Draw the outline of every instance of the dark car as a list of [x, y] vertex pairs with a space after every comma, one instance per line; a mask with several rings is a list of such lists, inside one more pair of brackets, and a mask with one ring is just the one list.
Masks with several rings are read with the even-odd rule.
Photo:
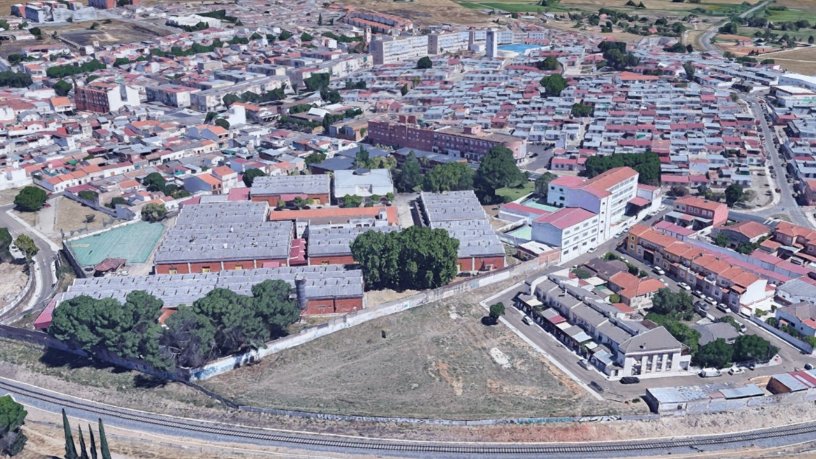
[[589, 384], [590, 388], [591, 387], [599, 393], [604, 391], [603, 387], [598, 383], [595, 381], [591, 381]]
[[633, 376], [625, 376], [620, 379], [621, 384], [636, 384], [640, 382], [640, 378]]

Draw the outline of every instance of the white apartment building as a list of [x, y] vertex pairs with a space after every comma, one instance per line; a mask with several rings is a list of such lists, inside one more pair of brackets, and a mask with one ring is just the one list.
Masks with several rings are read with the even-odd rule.
[[561, 247], [561, 262], [566, 261], [587, 252], [591, 248], [599, 244], [598, 235], [599, 215], [581, 208], [573, 207], [561, 209], [555, 212], [536, 218], [532, 224], [532, 240], [554, 246]]
[[470, 41], [470, 32], [466, 31], [460, 31], [462, 32], [440, 33], [433, 33], [429, 35], [429, 42], [428, 53], [432, 55], [451, 53], [468, 50]]
[[613, 227], [623, 220], [627, 205], [630, 201], [637, 197], [639, 173], [628, 167], [622, 167], [609, 170], [589, 180], [571, 176], [565, 176], [554, 179], [549, 185], [547, 200], [548, 204], [558, 207], [575, 207], [583, 209], [598, 215], [597, 237], [601, 242], [609, 239], [613, 233]]
[[426, 34], [421, 36], [397, 37], [380, 37], [372, 41], [370, 45], [370, 51], [375, 65], [382, 65], [391, 64], [407, 60], [417, 60], [422, 57], [428, 56], [429, 52], [429, 38]]

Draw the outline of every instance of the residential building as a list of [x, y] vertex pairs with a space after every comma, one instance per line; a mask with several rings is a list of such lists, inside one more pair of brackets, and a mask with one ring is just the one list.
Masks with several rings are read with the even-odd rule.
[[420, 58], [428, 56], [429, 52], [429, 43], [427, 34], [417, 36], [396, 37], [386, 36], [381, 36], [373, 40], [369, 46], [374, 65], [385, 65], [398, 63], [404, 61], [411, 61], [415, 62]]
[[816, 298], [809, 298], [809, 300], [776, 309], [775, 316], [780, 323], [789, 325], [802, 335], [810, 337], [816, 337]]
[[718, 226], [725, 225], [728, 219], [728, 208], [726, 204], [712, 201], [692, 196], [685, 196], [676, 199], [674, 203], [674, 211], [667, 214], [665, 218], [666, 220], [685, 227], [691, 226], [697, 229], [710, 226]]
[[136, 107], [140, 105], [138, 90], [130, 87], [123, 83], [116, 83], [99, 80], [96, 80], [84, 86], [79, 86], [74, 89], [74, 99], [77, 110], [82, 111], [89, 111], [99, 113], [103, 113], [116, 112], [122, 108], [127, 107]]
[[598, 231], [599, 221], [598, 215], [581, 208], [564, 208], [552, 213], [548, 213], [532, 220], [532, 240], [561, 248], [561, 260], [565, 261], [575, 258], [600, 244]]

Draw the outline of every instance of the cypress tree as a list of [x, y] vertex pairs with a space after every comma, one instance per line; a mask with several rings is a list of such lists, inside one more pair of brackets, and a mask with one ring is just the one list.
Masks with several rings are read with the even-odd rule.
[[100, 417], [99, 422], [100, 451], [102, 459], [111, 459], [111, 457], [102, 420]]
[[95, 440], [93, 432], [91, 427], [89, 423], [88, 428], [88, 429], [90, 437], [90, 453], [91, 459], [98, 459], [97, 456]]
[[78, 430], [80, 449], [80, 459], [89, 459], [89, 458], [83, 434], [80, 426], [79, 425]]
[[62, 409], [63, 424], [64, 428], [65, 444], [65, 459], [78, 459], [77, 453], [73, 439], [69, 422], [66, 414], [64, 409]]

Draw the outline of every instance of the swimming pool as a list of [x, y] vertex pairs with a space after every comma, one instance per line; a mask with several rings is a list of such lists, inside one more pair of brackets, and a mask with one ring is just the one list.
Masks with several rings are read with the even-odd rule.
[[511, 44], [507, 45], [498, 46], [499, 50], [515, 52], [521, 54], [525, 54], [527, 51], [540, 48], [540, 45], [516, 44]]

